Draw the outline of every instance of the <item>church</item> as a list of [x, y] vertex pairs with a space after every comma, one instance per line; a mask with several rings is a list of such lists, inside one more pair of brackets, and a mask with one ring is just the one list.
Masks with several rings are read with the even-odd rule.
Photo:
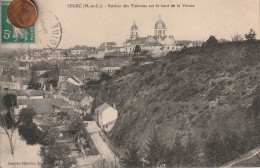
[[153, 36], [149, 35], [146, 37], [140, 37], [138, 32], [138, 28], [135, 22], [135, 20], [131, 28], [130, 39], [127, 39], [124, 43], [124, 52], [128, 53], [132, 53], [134, 52], [136, 47], [141, 48], [141, 51], [147, 51], [151, 53], [155, 56], [160, 56], [165, 53], [171, 51], [177, 50], [177, 42], [174, 38], [173, 35], [167, 35], [167, 29], [166, 25], [161, 18], [161, 16], [159, 16], [159, 20], [155, 23], [154, 30], [154, 34]]

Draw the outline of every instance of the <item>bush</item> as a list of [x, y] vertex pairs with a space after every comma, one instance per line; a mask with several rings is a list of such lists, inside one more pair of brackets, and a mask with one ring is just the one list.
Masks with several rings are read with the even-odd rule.
[[245, 34], [245, 37], [247, 41], [255, 41], [256, 39], [256, 34], [254, 30], [252, 29], [251, 28], [248, 34]]
[[211, 35], [207, 41], [206, 41], [205, 45], [209, 47], [216, 45], [218, 42], [218, 41], [215, 36]]
[[106, 81], [111, 79], [110, 75], [104, 72], [102, 72], [100, 76], [100, 81], [104, 81], [105, 80]]
[[36, 124], [34, 123], [29, 123], [31, 124], [21, 125], [19, 126], [18, 129], [19, 134], [23, 140], [25, 140], [28, 145], [33, 145], [38, 143], [41, 144], [45, 143], [43, 142], [43, 138], [44, 140], [43, 135], [44, 137], [43, 132], [38, 129]]

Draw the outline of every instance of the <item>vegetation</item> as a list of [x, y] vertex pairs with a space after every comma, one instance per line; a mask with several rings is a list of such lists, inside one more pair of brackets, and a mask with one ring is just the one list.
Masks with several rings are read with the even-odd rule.
[[211, 35], [208, 40], [207, 40], [205, 44], [206, 44], [206, 46], [210, 47], [215, 46], [218, 42], [218, 41], [215, 36]]
[[92, 87], [92, 88], [97, 86], [104, 81], [107, 81], [111, 79], [111, 76], [105, 72], [102, 72], [100, 75], [99, 80], [91, 80], [87, 82], [86, 87], [83, 88], [83, 89], [87, 87]]
[[23, 108], [19, 114], [19, 117], [18, 122], [20, 122], [20, 125], [18, 126], [18, 130], [20, 137], [24, 140], [25, 140], [28, 145], [33, 145], [38, 143], [40, 144], [44, 144], [43, 138], [44, 140], [44, 134], [37, 126], [33, 121], [33, 119], [36, 114], [36, 112], [31, 108]]
[[134, 50], [134, 54], [137, 54], [141, 52], [141, 47], [138, 45], [136, 45]]
[[232, 36], [232, 41], [243, 41], [244, 40], [243, 36], [239, 34], [234, 34], [236, 35]]
[[[174, 155], [175, 151], [170, 155], [172, 159], [165, 159], [165, 161], [151, 161], [151, 163], [164, 163], [170, 165], [175, 165], [188, 166], [183, 164], [188, 151], [191, 147], [185, 148], [189, 143], [196, 147], [196, 158], [188, 165], [203, 166], [219, 166], [256, 147], [259, 143], [260, 132], [259, 107], [259, 76], [260, 48], [260, 41], [254, 41], [250, 43], [237, 41], [233, 42], [220, 43], [216, 43], [215, 38], [211, 37], [209, 41], [202, 47], [198, 47], [188, 48], [182, 51], [170, 52], [167, 56], [156, 61], [152, 64], [140, 66], [136, 64], [130, 66], [122, 69], [115, 74], [105, 83], [101, 83], [92, 89], [87, 89], [90, 95], [95, 97], [97, 106], [103, 102], [107, 102], [111, 104], [115, 102], [119, 113], [119, 117], [110, 135], [117, 147], [124, 148], [130, 144], [135, 139], [140, 146], [138, 154], [139, 158], [144, 158], [148, 151], [142, 142], [146, 141], [150, 141], [153, 136], [153, 128], [156, 127], [156, 131], [159, 135], [159, 141], [162, 145], [174, 151], [181, 150], [184, 154], [178, 155]], [[175, 137], [178, 135], [182, 145], [177, 145], [182, 148], [174, 150]], [[179, 157], [179, 159], [170, 163], [169, 161]], [[186, 140], [192, 139], [191, 143]], [[188, 137], [192, 134], [192, 138]]]
[[5, 134], [8, 138], [9, 142], [9, 149], [11, 154], [14, 155], [15, 150], [17, 146], [13, 134], [14, 136], [14, 132], [17, 130], [17, 126], [19, 125], [18, 121], [17, 123], [11, 113], [13, 110], [14, 106], [18, 105], [17, 104], [17, 99], [16, 95], [12, 94], [8, 94], [4, 96], [3, 97], [1, 104], [3, 104], [3, 107], [1, 108], [0, 115], [0, 125], [3, 129], [5, 131], [1, 132], [1, 133]]
[[41, 147], [40, 155], [42, 158], [42, 165], [40, 165], [44, 168], [51, 168], [55, 167], [60, 168], [70, 168], [77, 165], [77, 162], [75, 157], [72, 157], [70, 156], [71, 152], [68, 145], [62, 144], [56, 144], [56, 143], [54, 144], [49, 146], [47, 150], [46, 151], [45, 147]]
[[148, 140], [147, 147], [147, 155], [146, 160], [148, 161], [148, 165], [151, 166], [160, 166], [164, 161], [163, 153], [165, 149], [165, 148], [160, 141], [157, 133], [155, 129], [152, 134], [152, 137]]
[[110, 75], [104, 72], [103, 71], [100, 75], [100, 81], [106, 81], [111, 79]]
[[36, 113], [33, 109], [29, 108], [23, 108], [19, 114], [18, 119], [15, 119], [14, 112], [14, 107], [17, 106], [17, 99], [16, 95], [12, 94], [8, 94], [3, 97], [3, 103], [5, 108], [6, 109], [1, 111], [0, 119], [1, 125], [4, 131], [4, 134], [8, 137], [9, 143], [9, 148], [12, 155], [14, 155], [15, 151], [15, 150], [18, 146], [14, 138], [14, 134], [17, 129], [19, 134], [22, 139], [26, 141], [27, 144], [32, 145], [38, 143], [43, 143], [42, 138], [43, 140], [43, 132], [40, 131], [35, 123], [33, 123], [33, 119]]
[[136, 167], [140, 167], [142, 166], [142, 162], [140, 160], [139, 155], [138, 157], [139, 150], [138, 146], [136, 142], [133, 142], [130, 146], [128, 150], [125, 154], [125, 156], [122, 160], [122, 165], [125, 167], [129, 167], [131, 168]]
[[255, 41], [256, 39], [256, 34], [254, 30], [252, 29], [251, 28], [248, 34], [245, 34], [245, 37], [247, 41]]

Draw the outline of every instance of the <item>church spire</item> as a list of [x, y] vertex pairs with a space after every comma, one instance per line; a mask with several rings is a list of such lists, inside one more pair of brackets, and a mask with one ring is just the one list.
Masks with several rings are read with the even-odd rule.
[[138, 28], [135, 22], [135, 19], [131, 28], [131, 32], [130, 37], [133, 41], [135, 39], [139, 36], [138, 33]]

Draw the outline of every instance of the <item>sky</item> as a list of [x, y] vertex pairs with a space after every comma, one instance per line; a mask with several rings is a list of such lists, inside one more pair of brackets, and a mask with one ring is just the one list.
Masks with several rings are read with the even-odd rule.
[[[176, 40], [206, 40], [211, 35], [215, 35], [218, 39], [222, 38], [230, 40], [232, 35], [237, 34], [245, 35], [252, 28], [256, 31], [258, 40], [260, 38], [259, 21], [259, 0], [54, 0], [35, 0], [39, 11], [39, 16], [36, 23], [36, 36], [39, 40], [33, 47], [45, 47], [47, 42], [44, 42], [45, 39], [50, 40], [43, 36], [41, 21], [41, 17], [46, 23], [46, 27], [50, 29], [51, 17], [53, 21], [53, 16], [48, 15], [49, 10], [57, 17], [62, 27], [62, 38], [58, 47], [61, 48], [68, 48], [77, 45], [98, 46], [103, 42], [114, 41], [120, 46], [130, 35], [130, 29], [134, 20], [138, 27], [140, 36], [154, 35], [154, 26], [160, 15], [167, 27], [167, 34], [174, 36]], [[178, 4], [182, 6], [182, 4], [193, 5], [196, 7], [162, 8], [164, 7], [152, 8], [104, 8], [100, 9], [96, 8], [68, 8], [68, 4], [101, 4], [104, 6], [109, 4], [113, 5], [116, 4], [120, 5], [127, 4], [127, 5], [134, 4], [145, 5]], [[5, 47], [14, 46], [4, 44], [0, 47]]]

